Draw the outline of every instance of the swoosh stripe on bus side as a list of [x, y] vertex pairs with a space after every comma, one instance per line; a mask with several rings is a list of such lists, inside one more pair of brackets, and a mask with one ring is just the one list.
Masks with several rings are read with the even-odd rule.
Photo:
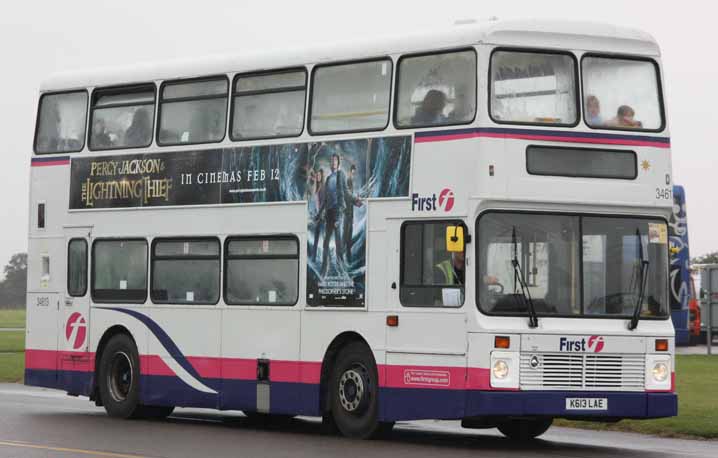
[[200, 391], [208, 393], [216, 394], [217, 391], [207, 386], [204, 382], [202, 377], [190, 363], [167, 333], [163, 330], [159, 324], [146, 315], [130, 309], [106, 307], [96, 307], [100, 309], [115, 311], [129, 315], [141, 321], [153, 334], [173, 359], [164, 361], [185, 383]]

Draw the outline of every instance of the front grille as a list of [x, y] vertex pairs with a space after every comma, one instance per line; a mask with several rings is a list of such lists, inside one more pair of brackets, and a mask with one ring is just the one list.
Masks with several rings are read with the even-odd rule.
[[[521, 353], [520, 380], [521, 389], [528, 390], [551, 390], [644, 391], [645, 365], [645, 355], [637, 355], [545, 353]], [[533, 357], [538, 358], [539, 363], [536, 368], [531, 368], [531, 361]]]

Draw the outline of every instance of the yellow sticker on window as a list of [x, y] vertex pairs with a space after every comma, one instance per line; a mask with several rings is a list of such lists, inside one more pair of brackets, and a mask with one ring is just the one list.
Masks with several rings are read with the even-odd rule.
[[665, 224], [657, 223], [649, 223], [648, 233], [649, 243], [662, 244], [667, 244], [668, 238], [667, 231], [667, 227]]

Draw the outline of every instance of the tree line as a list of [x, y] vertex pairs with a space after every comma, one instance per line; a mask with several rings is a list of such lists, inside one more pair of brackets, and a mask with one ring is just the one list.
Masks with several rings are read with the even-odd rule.
[[5, 308], [24, 308], [26, 304], [27, 266], [27, 253], [18, 253], [13, 255], [8, 263], [4, 268], [5, 279], [0, 282], [0, 309]]

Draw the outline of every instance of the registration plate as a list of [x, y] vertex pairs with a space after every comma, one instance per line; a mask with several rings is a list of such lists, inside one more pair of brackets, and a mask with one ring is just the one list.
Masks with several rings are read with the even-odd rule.
[[602, 410], [604, 411], [608, 409], [608, 403], [607, 398], [566, 398], [566, 410]]

